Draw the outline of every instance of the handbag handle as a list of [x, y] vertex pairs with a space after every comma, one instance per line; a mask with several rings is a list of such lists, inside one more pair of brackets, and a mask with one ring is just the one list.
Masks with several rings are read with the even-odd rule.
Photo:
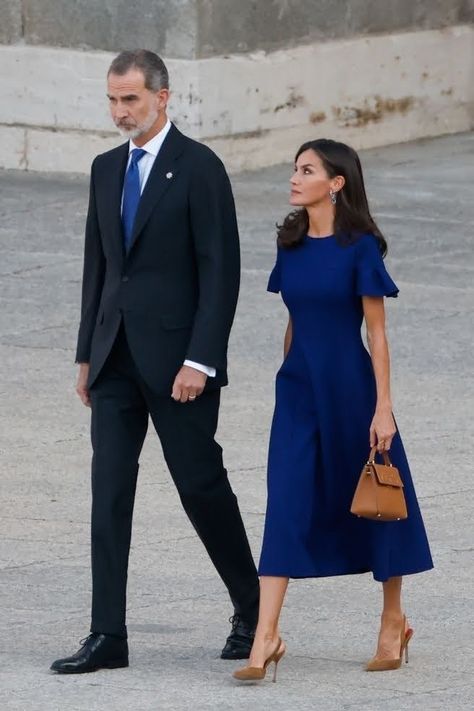
[[[370, 452], [367, 464], [374, 464], [375, 462], [375, 458], [378, 450], [377, 449], [377, 445], [373, 446]], [[380, 453], [383, 457], [384, 463], [387, 466], [393, 466], [390, 460], [388, 453], [384, 451]]]

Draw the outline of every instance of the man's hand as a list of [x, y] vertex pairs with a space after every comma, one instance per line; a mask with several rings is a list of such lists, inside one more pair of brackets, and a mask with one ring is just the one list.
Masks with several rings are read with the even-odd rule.
[[194, 400], [203, 392], [207, 378], [206, 374], [189, 366], [183, 365], [175, 379], [173, 385], [171, 397], [176, 401], [183, 403]]
[[78, 377], [76, 387], [76, 391], [82, 402], [85, 406], [89, 407], [91, 406], [90, 401], [89, 392], [87, 387], [87, 383], [89, 372], [90, 367], [88, 363], [80, 363]]

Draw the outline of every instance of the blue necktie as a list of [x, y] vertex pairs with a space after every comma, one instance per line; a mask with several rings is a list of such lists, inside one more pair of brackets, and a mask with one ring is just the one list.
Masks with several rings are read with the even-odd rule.
[[131, 242], [135, 218], [140, 198], [140, 181], [138, 163], [142, 157], [146, 154], [145, 150], [137, 148], [132, 150], [129, 166], [125, 175], [123, 191], [122, 220], [124, 236], [124, 243], [126, 252], [128, 252]]

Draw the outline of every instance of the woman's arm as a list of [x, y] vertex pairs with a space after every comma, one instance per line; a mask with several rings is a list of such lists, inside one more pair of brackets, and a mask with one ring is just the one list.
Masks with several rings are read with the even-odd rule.
[[284, 357], [285, 359], [287, 355], [291, 345], [292, 339], [292, 324], [291, 317], [289, 317], [289, 319], [284, 338]]
[[370, 353], [376, 382], [377, 398], [376, 407], [369, 434], [371, 447], [377, 444], [379, 451], [389, 450], [396, 428], [392, 413], [392, 405], [390, 391], [390, 364], [388, 344], [385, 329], [385, 314], [383, 297], [372, 297], [364, 296], [362, 299], [364, 315], [367, 331], [367, 340]]

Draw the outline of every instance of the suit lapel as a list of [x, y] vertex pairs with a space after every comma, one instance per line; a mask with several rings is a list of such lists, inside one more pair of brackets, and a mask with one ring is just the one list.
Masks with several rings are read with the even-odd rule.
[[121, 216], [121, 207], [124, 177], [129, 153], [129, 144], [128, 142], [117, 148], [115, 153], [111, 155], [111, 160], [109, 168], [107, 172], [107, 192], [110, 208], [110, 215], [111, 233], [113, 237], [113, 245], [119, 260], [123, 262], [124, 254], [124, 245], [123, 230]]
[[177, 159], [184, 149], [185, 142], [184, 137], [173, 124], [163, 143], [156, 158], [141, 197], [136, 216], [129, 250], [129, 254], [156, 205], [163, 197], [177, 175]]

